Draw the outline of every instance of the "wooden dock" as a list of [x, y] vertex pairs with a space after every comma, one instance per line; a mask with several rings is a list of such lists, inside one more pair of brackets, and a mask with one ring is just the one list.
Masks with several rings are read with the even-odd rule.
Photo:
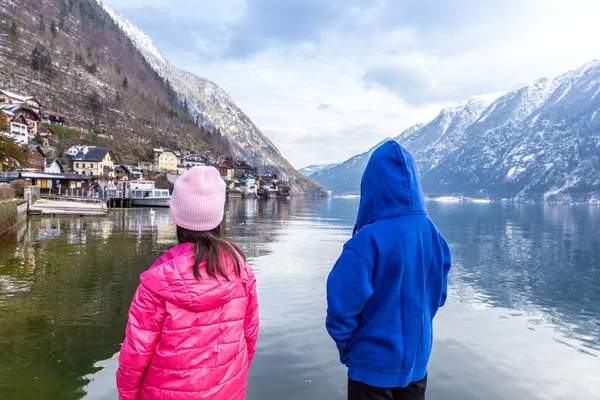
[[28, 215], [38, 215], [43, 216], [47, 215], [52, 216], [100, 216], [105, 217], [109, 211], [107, 205], [103, 200], [85, 199], [76, 199], [68, 198], [59, 200], [55, 199], [42, 198], [29, 206]]

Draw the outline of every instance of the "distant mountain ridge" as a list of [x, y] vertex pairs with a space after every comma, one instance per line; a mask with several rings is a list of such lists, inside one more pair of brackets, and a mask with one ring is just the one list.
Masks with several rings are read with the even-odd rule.
[[[596, 60], [553, 79], [545, 78], [509, 91], [490, 103], [475, 99], [444, 110], [433, 120], [425, 125], [412, 127], [394, 138], [412, 152], [419, 166], [425, 192], [431, 196], [452, 195], [505, 199], [541, 201], [600, 203], [600, 76], [600, 61]], [[326, 189], [338, 194], [358, 193], [362, 174], [372, 150], [351, 158], [339, 166], [311, 176]]]
[[310, 165], [300, 169], [299, 172], [309, 177], [315, 173], [325, 171], [335, 167], [339, 165], [341, 163], [327, 163], [329, 164], [314, 165]]

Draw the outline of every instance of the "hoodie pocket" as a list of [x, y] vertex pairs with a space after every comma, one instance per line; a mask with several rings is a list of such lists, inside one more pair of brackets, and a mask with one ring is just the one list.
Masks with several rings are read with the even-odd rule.
[[345, 365], [347, 365], [349, 361], [349, 341], [347, 341], [336, 345], [338, 349], [340, 360], [340, 362]]

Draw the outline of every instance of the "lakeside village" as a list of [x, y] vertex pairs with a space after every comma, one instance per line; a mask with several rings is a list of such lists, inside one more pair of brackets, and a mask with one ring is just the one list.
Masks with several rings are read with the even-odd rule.
[[169, 187], [188, 169], [195, 166], [213, 166], [218, 169], [227, 186], [228, 198], [291, 198], [290, 184], [279, 180], [277, 174], [259, 175], [256, 168], [241, 160], [234, 160], [229, 157], [214, 157], [209, 154], [192, 154], [169, 148], [153, 148], [153, 162], [139, 162], [134, 165], [120, 164], [111, 148], [82, 145], [75, 145], [68, 148], [62, 158], [69, 161], [61, 164], [56, 148], [50, 145], [60, 140], [54, 131], [59, 127], [68, 127], [68, 117], [61, 113], [45, 109], [35, 97], [17, 94], [0, 89], [0, 117], [5, 119], [7, 130], [1, 134], [27, 149], [28, 163], [12, 170], [0, 172], [0, 184], [21, 181], [26, 185], [39, 188], [40, 195], [68, 197], [104, 198], [112, 207], [146, 206], [155, 207], [168, 207], [170, 200]]

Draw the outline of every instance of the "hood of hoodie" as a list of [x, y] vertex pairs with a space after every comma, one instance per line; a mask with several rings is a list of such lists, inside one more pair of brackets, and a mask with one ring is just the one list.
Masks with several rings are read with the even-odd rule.
[[[231, 301], [231, 294], [241, 279], [233, 278], [229, 281], [221, 277], [216, 280], [209, 277], [206, 273], [204, 263], [200, 264], [201, 277], [198, 281], [193, 274], [193, 266], [195, 258], [194, 247], [193, 243], [183, 243], [168, 251], [155, 262], [152, 267], [140, 276], [141, 284], [155, 294], [180, 307], [194, 312], [209, 311], [220, 307]], [[234, 276], [232, 263], [227, 263], [227, 268], [233, 273], [228, 276]], [[242, 274], [246, 273], [242, 268]]]
[[389, 140], [373, 153], [364, 172], [361, 183], [361, 198], [354, 233], [358, 232], [362, 228], [379, 220], [407, 214], [426, 213], [425, 200], [422, 189], [417, 167], [413, 157], [406, 149], [393, 140]]

